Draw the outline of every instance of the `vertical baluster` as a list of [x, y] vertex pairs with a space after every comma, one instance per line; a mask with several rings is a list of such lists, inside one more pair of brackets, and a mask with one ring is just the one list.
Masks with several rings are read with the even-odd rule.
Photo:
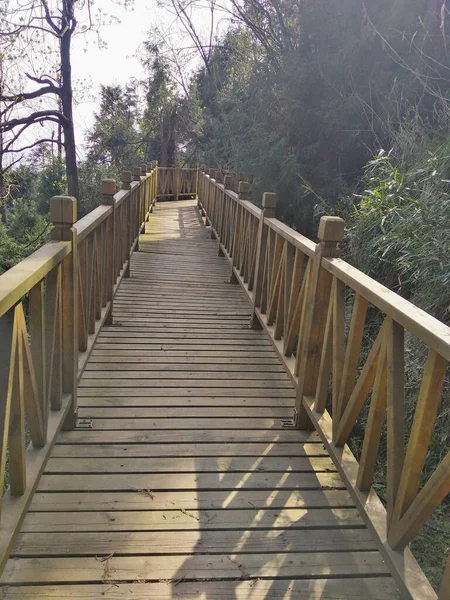
[[[109, 305], [108, 315], [105, 322], [107, 325], [111, 325], [113, 320], [113, 305], [114, 289], [116, 278], [115, 273], [114, 254], [114, 250], [116, 242], [116, 226], [115, 222], [116, 216], [116, 209], [114, 196], [117, 190], [115, 180], [111, 179], [105, 179], [101, 181], [102, 200], [102, 204], [112, 208], [112, 213], [108, 218], [106, 222], [105, 241], [104, 281], [106, 293], [106, 299]], [[123, 179], [125, 174], [121, 174]]]
[[389, 317], [387, 323], [386, 341], [387, 345], [387, 482], [387, 507], [388, 529], [390, 525], [404, 461], [405, 434], [404, 377], [404, 328]]
[[[29, 318], [30, 336], [31, 358], [34, 368], [38, 395], [43, 419], [44, 429], [44, 438], [46, 438], [47, 432], [48, 409], [47, 396], [47, 377], [46, 354], [46, 342], [45, 335], [46, 331], [45, 320], [45, 290], [44, 279], [30, 290], [29, 295]], [[43, 439], [41, 446], [46, 442]]]
[[245, 182], [239, 182], [238, 199], [237, 198], [234, 226], [234, 231], [232, 241], [232, 266], [230, 279], [230, 283], [238, 283], [238, 280], [235, 274], [235, 270], [239, 268], [239, 258], [241, 254], [242, 240], [242, 229], [243, 209], [241, 203], [241, 201], [249, 199], [250, 185]]
[[195, 185], [194, 192], [197, 199], [198, 201], [199, 197], [199, 193], [200, 177], [200, 166], [198, 163], [195, 172]]
[[87, 280], [88, 276], [87, 257], [87, 240], [86, 238], [78, 244], [78, 288], [79, 303], [78, 301], [79, 315], [78, 323], [79, 331], [79, 351], [82, 352], [86, 351], [88, 334], [87, 327], [87, 321], [88, 317], [87, 312], [89, 304], [88, 299], [88, 289]]
[[448, 364], [446, 360], [435, 351], [430, 349], [425, 365], [415, 411], [410, 435], [396, 499], [392, 526], [388, 533], [388, 541], [397, 549], [402, 549], [407, 542], [397, 530], [398, 522], [411, 505], [418, 493], [423, 467], [433, 432], [433, 427], [441, 396], [442, 389]]
[[25, 420], [23, 366], [23, 347], [22, 330], [25, 326], [22, 303], [21, 302], [14, 308], [14, 328], [12, 354], [12, 368], [10, 372], [10, 378], [8, 390], [10, 398], [9, 432], [8, 436], [9, 440], [9, 476], [10, 492], [12, 496], [18, 496], [23, 495], [26, 487], [25, 444]]
[[132, 179], [133, 183], [137, 183], [137, 186], [133, 186], [133, 191], [135, 192], [136, 200], [136, 204], [135, 211], [136, 209], [134, 228], [134, 238], [136, 237], [139, 225], [140, 205], [139, 191], [140, 183], [140, 167], [134, 167], [132, 173]]
[[262, 286], [267, 243], [268, 229], [264, 223], [265, 218], [271, 218], [275, 217], [275, 212], [277, 200], [276, 194], [271, 192], [266, 192], [263, 194], [262, 205], [263, 207], [261, 213], [258, 231], [255, 270], [255, 279], [253, 297], [253, 308], [251, 320], [251, 328], [258, 329], [261, 327], [255, 310], [261, 306]]
[[141, 226], [140, 216], [141, 212], [141, 188], [140, 184], [141, 178], [141, 172], [140, 167], [136, 167], [133, 171], [133, 182], [137, 182], [139, 184], [133, 189], [136, 204], [134, 218], [133, 239], [137, 239], [136, 251], [140, 250], [139, 249], [139, 237]]
[[[62, 266], [59, 265], [49, 273], [46, 279], [46, 314], [45, 318], [46, 328], [46, 355], [48, 391], [49, 402], [52, 410], [60, 410], [62, 405]], [[85, 339], [83, 343], [87, 346], [87, 328], [84, 332]], [[85, 351], [86, 347], [80, 347], [82, 343], [79, 343], [79, 351]]]
[[[131, 248], [134, 242], [133, 229], [133, 221], [132, 217], [133, 213], [133, 199], [131, 191], [128, 197], [124, 202], [127, 204], [126, 215], [126, 228], [124, 233], [126, 238], [126, 243], [127, 247], [131, 252]], [[133, 177], [131, 171], [124, 171], [121, 176], [121, 190], [131, 190], [131, 182]], [[128, 277], [130, 276], [130, 263], [128, 273], [124, 276]]]
[[142, 163], [141, 168], [141, 176], [144, 178], [141, 183], [143, 200], [142, 201], [142, 216], [141, 214], [142, 219], [141, 223], [143, 223], [144, 229], [145, 232], [145, 224], [147, 220], [147, 216], [149, 211], [149, 197], [148, 188], [147, 169], [147, 165]]
[[148, 181], [148, 206], [149, 216], [153, 212], [154, 200], [155, 197], [154, 192], [154, 175], [155, 175], [153, 166], [153, 162], [149, 162], [146, 166], [147, 173], [149, 174]]
[[[232, 218], [231, 203], [234, 201], [224, 193], [225, 209], [224, 237], [224, 246], [228, 253], [231, 254], [231, 248], [230, 244], [231, 232], [234, 225], [234, 219]], [[224, 178], [224, 190], [231, 190], [232, 184], [232, 179], [231, 175], [226, 175]]]
[[[0, 363], [0, 444], [0, 489], [3, 490], [4, 486], [4, 481], [8, 443], [11, 397], [13, 383], [11, 380], [11, 375], [13, 371], [16, 354], [16, 340], [17, 336], [14, 325], [14, 307], [0, 317], [0, 354], [1, 358]], [[1, 506], [3, 494], [0, 494], [0, 508]]]

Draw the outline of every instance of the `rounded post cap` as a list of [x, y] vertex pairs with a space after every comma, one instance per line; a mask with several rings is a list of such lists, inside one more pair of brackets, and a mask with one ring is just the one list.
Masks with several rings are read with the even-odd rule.
[[341, 241], [343, 236], [345, 225], [344, 220], [339, 217], [333, 216], [325, 216], [321, 217], [318, 231], [318, 240], [325, 242], [332, 242], [336, 243]]
[[103, 179], [101, 182], [101, 190], [103, 195], [106, 196], [112, 196], [117, 192], [117, 188], [116, 181], [113, 179]]
[[147, 172], [147, 166], [148, 165], [144, 164], [142, 165], [141, 166], [141, 174], [145, 176]]
[[216, 181], [220, 183], [221, 182], [223, 181], [223, 175], [221, 170], [215, 170], [214, 177]]
[[132, 180], [133, 182], [133, 173], [130, 171], [123, 171], [122, 175], [120, 176], [121, 180], [125, 183], [131, 183]]
[[277, 197], [275, 193], [271, 192], [264, 192], [263, 195], [262, 201], [262, 205], [264, 209], [275, 209], [276, 207], [277, 201]]
[[74, 197], [66, 196], [55, 196], [50, 199], [50, 219], [52, 223], [66, 227], [72, 226], [77, 221], [77, 201]]
[[139, 167], [134, 167], [133, 172], [133, 180], [135, 181], [139, 181], [141, 176], [141, 167], [137, 166]]
[[230, 175], [225, 175], [224, 180], [224, 186], [226, 189], [230, 189], [232, 185], [232, 176]]
[[238, 190], [240, 195], [244, 194], [248, 194], [250, 191], [250, 183], [245, 181], [240, 181], [238, 186]]
[[146, 168], [147, 168], [147, 172], [152, 171], [153, 169], [153, 162], [148, 162]]

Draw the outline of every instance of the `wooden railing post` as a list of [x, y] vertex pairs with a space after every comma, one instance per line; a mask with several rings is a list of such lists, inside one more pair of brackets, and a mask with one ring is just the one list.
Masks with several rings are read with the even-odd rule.
[[224, 188], [223, 203], [222, 220], [221, 235], [224, 239], [222, 243], [228, 254], [231, 254], [231, 237], [233, 226], [231, 198], [225, 194], [225, 190], [232, 190], [232, 175], [225, 175], [224, 180]]
[[50, 236], [52, 240], [71, 242], [72, 248], [70, 254], [66, 256], [62, 264], [62, 384], [63, 392], [71, 396], [71, 403], [63, 427], [65, 429], [72, 429], [76, 426], [77, 410], [77, 385], [78, 363], [78, 258], [77, 233], [73, 225], [77, 219], [77, 202], [74, 197], [56, 196], [50, 199], [50, 219], [54, 226]]
[[277, 199], [276, 194], [271, 192], [264, 192], [262, 202], [262, 209], [259, 226], [257, 244], [255, 274], [253, 297], [253, 308], [251, 320], [251, 329], [261, 329], [261, 325], [256, 313], [256, 309], [260, 307], [261, 303], [262, 287], [262, 283], [266, 250], [268, 230], [264, 224], [265, 218], [274, 218], [275, 214]]
[[244, 181], [240, 181], [238, 187], [238, 197], [235, 214], [233, 228], [233, 232], [231, 248], [231, 255], [232, 265], [230, 279], [230, 283], [237, 284], [238, 280], [235, 273], [235, 268], [237, 268], [239, 259], [239, 254], [238, 250], [239, 248], [242, 225], [242, 221], [243, 213], [241, 205], [241, 201], [250, 200], [250, 184]]
[[141, 211], [141, 187], [140, 185], [141, 171], [140, 167], [135, 167], [133, 170], [133, 181], [139, 182], [139, 186], [135, 192], [135, 200], [136, 204], [134, 217], [135, 221], [133, 225], [133, 232], [136, 232], [137, 238], [138, 239], [136, 247], [136, 251], [139, 251], [139, 236], [141, 229], [141, 223], [140, 219]]
[[298, 370], [298, 380], [296, 406], [296, 423], [298, 428], [309, 428], [311, 422], [303, 405], [303, 396], [314, 396], [316, 391], [329, 302], [331, 294], [331, 275], [321, 267], [323, 257], [339, 257], [340, 253], [338, 243], [342, 240], [345, 223], [341, 218], [337, 217], [326, 216], [321, 218], [318, 233], [319, 242], [316, 247], [310, 277], [308, 284], [304, 318], [299, 335], [299, 354], [297, 358]]
[[153, 161], [153, 167], [155, 171], [155, 205], [157, 201], [158, 191], [158, 179], [159, 181], [158, 172], [158, 161], [154, 160], [156, 161]]
[[115, 179], [105, 179], [101, 181], [102, 201], [102, 205], [112, 206], [112, 215], [107, 219], [106, 226], [105, 263], [105, 279], [106, 299], [110, 304], [108, 314], [105, 320], [105, 325], [111, 325], [113, 320], [113, 305], [114, 289], [116, 278], [116, 269], [114, 257], [115, 255], [115, 203], [114, 196], [117, 190]]
[[226, 209], [227, 199], [225, 194], [225, 190], [230, 188], [231, 180], [230, 176], [227, 175], [223, 177], [223, 184], [224, 188], [223, 191], [219, 191], [219, 197], [220, 199], [218, 209], [218, 218], [216, 232], [217, 230], [218, 244], [218, 257], [225, 257], [224, 250], [227, 250], [225, 246], [226, 244], [226, 228], [230, 226], [230, 224], [226, 222]]
[[[211, 221], [211, 238], [214, 239], [219, 237], [219, 231], [220, 223], [219, 219], [221, 203], [220, 201], [219, 188], [214, 184], [211, 200], [212, 201], [210, 223]], [[223, 175], [221, 170], [214, 170], [213, 175], [216, 184], [222, 183], [223, 179]], [[214, 234], [213, 228], [216, 232]]]
[[211, 188], [210, 183], [210, 169], [207, 167], [205, 167], [204, 170], [202, 186], [201, 195], [202, 206], [204, 210], [202, 216], [206, 217], [205, 218], [205, 227], [209, 226], [208, 225], [208, 220], [210, 220], [210, 208], [211, 204], [210, 199]]
[[150, 173], [150, 181], [148, 189], [149, 189], [149, 213], [152, 213], [155, 202], [155, 196], [156, 198], [155, 189], [155, 178], [156, 180], [154, 166], [153, 160], [152, 162], [147, 163], [147, 173]]
[[[149, 197], [148, 184], [146, 180], [144, 185], [142, 185], [142, 189], [143, 219], [144, 224], [147, 220], [147, 215], [149, 211]], [[141, 168], [141, 176], [146, 177], [147, 173], [147, 165], [142, 163]], [[144, 227], [145, 229], [145, 224]]]
[[[128, 247], [128, 252], [130, 250], [135, 238], [134, 230], [135, 226], [135, 216], [136, 212], [134, 196], [135, 195], [131, 194], [126, 203], [127, 207], [125, 213], [126, 222], [127, 238], [126, 242]], [[131, 182], [133, 178], [133, 175], [131, 171], [124, 171], [121, 175], [121, 190], [131, 190]], [[113, 270], [116, 274], [117, 269]]]
[[[205, 169], [203, 166], [199, 175], [198, 205], [200, 209], [201, 218], [206, 218], [206, 209], [205, 211], [206, 203], [206, 184]], [[206, 219], [205, 221], [205, 227], [206, 225]]]
[[179, 167], [174, 167], [174, 191], [175, 201], [179, 201], [180, 189], [180, 181], [181, 173]]
[[201, 172], [199, 163], [198, 165], [197, 163], [195, 178], [195, 193], [197, 200], [198, 203], [199, 201], [199, 192], [200, 176], [200, 172]]

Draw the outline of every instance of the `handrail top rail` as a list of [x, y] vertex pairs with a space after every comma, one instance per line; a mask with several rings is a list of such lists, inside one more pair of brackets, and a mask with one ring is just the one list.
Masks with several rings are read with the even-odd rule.
[[253, 215], [258, 218], [260, 218], [262, 211], [261, 209], [251, 202], [247, 200], [240, 200], [240, 204], [249, 212]]
[[101, 223], [112, 213], [112, 207], [107, 205], [101, 205], [94, 209], [74, 224], [74, 227], [77, 232], [77, 242], [79, 243], [83, 240]]
[[305, 254], [310, 257], [313, 257], [315, 253], [317, 244], [308, 238], [299, 233], [276, 218], [265, 218], [265, 222], [268, 226], [271, 229], [280, 235], [286, 240]]
[[343, 260], [338, 258], [322, 258], [322, 267], [367, 300], [447, 360], [450, 361], [450, 328], [446, 325], [422, 309]]
[[135, 186], [135, 185], [132, 184], [136, 184], [139, 182], [131, 182], [130, 187], [131, 188], [127, 190], [123, 189], [117, 191], [117, 193], [113, 196], [115, 201], [115, 206], [118, 207], [124, 200], [128, 198]]
[[[343, 260], [338, 258], [322, 258], [322, 264], [324, 268], [398, 323], [428, 346], [450, 362], [450, 328], [446, 325], [428, 313]], [[290, 227], [275, 218], [266, 218], [264, 220], [266, 225], [309, 257], [313, 257], [317, 246], [315, 242], [298, 233]], [[261, 209], [248, 200], [240, 200], [240, 205], [256, 217], [261, 218]], [[214, 178], [203, 172], [204, 176], [209, 178], [216, 186], [233, 199], [239, 195], [226, 189], [222, 183], [218, 183]]]
[[18, 302], [26, 294], [60, 263], [71, 251], [71, 242], [50, 241], [14, 266], [0, 276], [0, 317], [2, 316]]
[[224, 188], [224, 193], [235, 201], [238, 201], [239, 199], [239, 194], [230, 189]]
[[185, 170], [196, 171], [197, 169], [197, 167], [180, 167], [166, 166], [162, 166], [158, 165], [158, 170], [174, 170], [187, 171]]

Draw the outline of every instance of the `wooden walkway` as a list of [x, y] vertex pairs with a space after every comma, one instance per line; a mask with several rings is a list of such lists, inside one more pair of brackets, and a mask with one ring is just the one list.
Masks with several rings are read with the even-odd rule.
[[392, 578], [317, 433], [282, 429], [281, 420], [291, 416], [295, 392], [265, 332], [249, 330], [250, 308], [241, 287], [228, 283], [230, 268], [226, 259], [217, 257], [217, 244], [203, 225], [193, 201], [158, 204], [132, 260], [131, 278], [123, 280], [114, 303], [114, 324], [101, 332], [79, 387], [79, 417], [93, 428], [60, 433], [2, 576], [1, 599], [188, 599], [205, 600], [389, 599], [398, 597]]

